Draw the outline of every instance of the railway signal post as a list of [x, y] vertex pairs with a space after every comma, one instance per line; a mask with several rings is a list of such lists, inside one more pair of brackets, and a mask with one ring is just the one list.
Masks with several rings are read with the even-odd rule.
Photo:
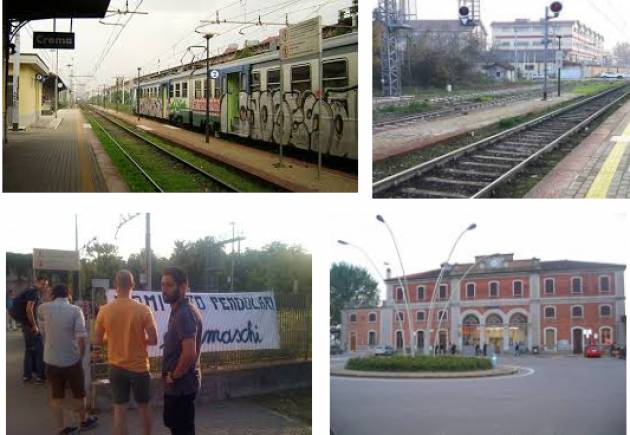
[[[546, 101], [548, 96], [548, 57], [549, 35], [549, 22], [550, 20], [558, 17], [562, 9], [562, 3], [558, 1], [554, 1], [551, 5], [545, 7], [544, 32], [544, 81], [543, 100]], [[549, 16], [549, 12], [550, 8], [554, 15]]]

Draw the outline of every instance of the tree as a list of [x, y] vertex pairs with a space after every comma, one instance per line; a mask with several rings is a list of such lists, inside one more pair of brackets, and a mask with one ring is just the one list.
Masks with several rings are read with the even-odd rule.
[[341, 321], [341, 310], [348, 306], [358, 307], [365, 306], [375, 306], [379, 303], [378, 285], [366, 269], [342, 262], [333, 264], [330, 270], [330, 322], [331, 326], [338, 325]]
[[626, 42], [620, 42], [615, 45], [613, 50], [613, 54], [617, 60], [617, 64], [621, 66], [630, 66], [630, 43]]

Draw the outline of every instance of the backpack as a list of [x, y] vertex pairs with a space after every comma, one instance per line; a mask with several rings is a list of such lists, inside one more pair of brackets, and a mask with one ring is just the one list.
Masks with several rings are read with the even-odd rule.
[[27, 300], [27, 296], [31, 293], [33, 289], [27, 289], [21, 293], [13, 299], [13, 303], [9, 311], [10, 316], [16, 321], [20, 323], [28, 323], [28, 318], [26, 314]]

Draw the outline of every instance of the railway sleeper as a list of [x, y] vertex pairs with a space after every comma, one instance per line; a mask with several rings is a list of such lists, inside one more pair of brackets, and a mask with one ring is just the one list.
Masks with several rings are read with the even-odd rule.
[[523, 156], [528, 156], [532, 154], [531, 152], [520, 150], [515, 149], [511, 150], [504, 150], [493, 148], [492, 150], [488, 150], [486, 151], [501, 156], [516, 156], [514, 155]]
[[511, 165], [496, 163], [489, 163], [464, 160], [457, 163], [460, 165], [482, 168], [492, 168], [504, 170], [510, 169], [512, 167]]
[[495, 179], [503, 173], [499, 171], [482, 171], [466, 169], [450, 168], [445, 168], [444, 171], [453, 174], [469, 176], [474, 176], [483, 177], [491, 179]]
[[475, 187], [485, 187], [488, 183], [486, 182], [467, 180], [444, 178], [434, 176], [432, 177], [427, 177], [422, 180], [431, 183], [443, 184], [452, 185], [464, 186]]
[[409, 187], [401, 189], [402, 193], [412, 196], [416, 198], [441, 198], [464, 199], [469, 197], [462, 194], [451, 192], [436, 191]]
[[504, 157], [496, 156], [481, 154], [477, 154], [470, 156], [473, 158], [477, 159], [494, 161], [505, 162], [512, 162], [519, 163], [523, 160], [518, 158]]

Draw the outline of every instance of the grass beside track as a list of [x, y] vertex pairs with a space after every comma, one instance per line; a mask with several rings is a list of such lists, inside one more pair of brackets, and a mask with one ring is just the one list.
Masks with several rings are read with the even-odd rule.
[[[242, 192], [271, 192], [280, 190], [267, 183], [262, 182], [254, 177], [245, 175], [238, 171], [204, 157], [194, 152], [153, 135], [117, 119], [118, 122], [139, 135], [147, 139], [223, 181], [233, 186]], [[192, 175], [193, 185], [185, 180], [192, 178], [188, 175], [175, 174], [174, 179], [159, 175], [161, 180], [155, 180], [168, 191], [224, 191], [216, 184], [200, 174]], [[150, 157], [150, 153], [160, 153], [159, 149], [146, 154]], [[162, 159], [173, 161], [170, 157], [163, 157]], [[136, 171], [135, 166], [128, 164]], [[95, 126], [94, 130], [101, 130]], [[144, 147], [151, 147], [147, 143]], [[177, 166], [184, 166], [178, 163]], [[168, 171], [169, 167], [164, 169]]]
[[129, 188], [133, 192], [153, 192], [155, 189], [119, 149], [98, 126], [90, 113], [84, 112], [85, 117], [92, 127], [93, 131], [108, 155], [118, 170], [121, 176]]
[[413, 357], [404, 355], [396, 355], [392, 356], [375, 356], [352, 358], [347, 361], [345, 368], [349, 370], [370, 371], [403, 372], [449, 372], [464, 371], [487, 370], [492, 368], [490, 360], [486, 358], [472, 357], [437, 355], [439, 356], [423, 355]]

